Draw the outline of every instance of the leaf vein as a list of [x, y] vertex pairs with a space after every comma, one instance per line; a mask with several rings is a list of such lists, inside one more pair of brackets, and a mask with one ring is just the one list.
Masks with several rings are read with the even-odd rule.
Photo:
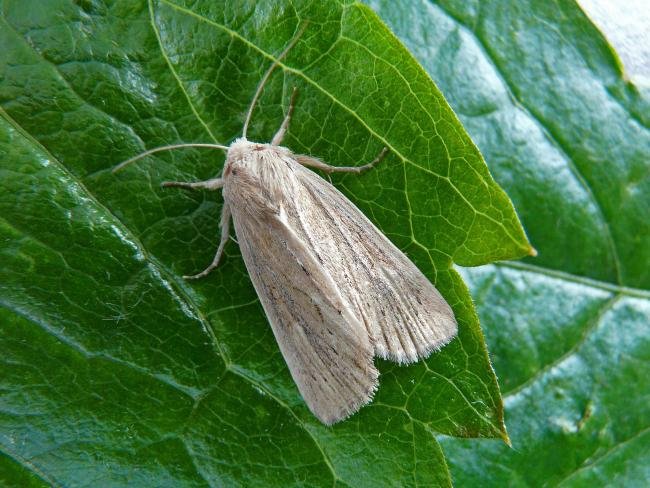
[[151, 25], [154, 32], [162, 55], [172, 75], [175, 79], [180, 89], [184, 95], [191, 110], [201, 125], [203, 126], [210, 137], [215, 143], [220, 144], [220, 142], [212, 132], [207, 124], [200, 115], [197, 109], [192, 102], [191, 98], [178, 74], [174, 68], [164, 48], [160, 33], [155, 21], [155, 16], [153, 8], [152, 0], [148, 0], [148, 5], [150, 17]]
[[504, 393], [504, 399], [513, 398], [537, 381], [540, 377], [557, 366], [576, 353], [581, 346], [587, 341], [591, 333], [601, 322], [604, 315], [614, 307], [616, 303], [622, 299], [621, 294], [616, 294], [604, 301], [602, 305], [597, 311], [591, 320], [588, 321], [584, 328], [581, 336], [578, 340], [572, 347], [559, 357], [539, 369], [529, 378], [521, 384], [515, 387], [509, 391]]
[[541, 274], [552, 278], [559, 279], [594, 288], [615, 293], [626, 296], [644, 299], [650, 299], [650, 290], [624, 286], [616, 284], [569, 273], [553, 269], [538, 266], [525, 262], [520, 261], [516, 262], [512, 261], [493, 263], [494, 266], [515, 269], [532, 273]]
[[[477, 209], [447, 176], [441, 175], [430, 169], [424, 167], [409, 159], [398, 150], [383, 137], [371, 127], [350, 107], [345, 104], [331, 93], [310, 77], [302, 70], [290, 67], [282, 62], [278, 62], [278, 67], [287, 72], [292, 73], [300, 77], [334, 102], [356, 119], [368, 132], [385, 146], [393, 153], [403, 161], [423, 171], [436, 177], [447, 181], [450, 186], [453, 190], [475, 213], [484, 217], [502, 229], [512, 242], [519, 246], [520, 244], [516, 237], [512, 235], [507, 227], [501, 222], [489, 215]], [[264, 50], [237, 32], [223, 25], [202, 16], [192, 11], [166, 0], [160, 0], [160, 1], [177, 10], [224, 31], [235, 37], [271, 61], [277, 62], [277, 58]]]
[[50, 486], [57, 487], [63, 486], [50, 476], [45, 473], [37, 466], [34, 463], [18, 454], [3, 443], [4, 444], [0, 444], [0, 452], [3, 452], [6, 456], [19, 464], [28, 471], [34, 474], [43, 481], [50, 485]]
[[593, 468], [613, 454], [635, 440], [644, 436], [650, 432], [650, 427], [646, 427], [629, 438], [616, 443], [601, 453], [598, 457], [591, 459], [589, 463], [581, 466], [577, 469], [569, 474], [565, 477], [557, 482], [556, 486], [564, 485], [569, 480], [577, 475], [578, 473], [586, 471]]

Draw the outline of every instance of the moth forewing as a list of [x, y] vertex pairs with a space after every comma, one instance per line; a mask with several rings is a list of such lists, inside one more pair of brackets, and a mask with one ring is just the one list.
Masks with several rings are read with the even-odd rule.
[[261, 150], [245, 152], [242, 160], [228, 160], [231, 168], [224, 191], [224, 196], [233, 213], [233, 221], [244, 261], [292, 376], [308, 406], [317, 417], [326, 424], [331, 424], [347, 416], [369, 401], [377, 385], [378, 373], [373, 364], [373, 347], [364, 328], [341, 295], [339, 287], [322, 265], [312, 246], [302, 238], [302, 231], [296, 228], [295, 213], [291, 201], [295, 195], [293, 191], [300, 182], [296, 179], [295, 162], [285, 155], [278, 156], [279, 148], [267, 148]]
[[[375, 165], [386, 155], [386, 147], [373, 162], [358, 167], [335, 167], [311, 156], [294, 154], [280, 144], [288, 128], [295, 98], [295, 89], [285, 119], [269, 145], [246, 140], [246, 132], [254, 107], [266, 80], [304, 30], [304, 27], [265, 73], [248, 110], [242, 136], [227, 147], [216, 144], [200, 144], [196, 146], [228, 149], [222, 176], [203, 182], [167, 182], [162, 185], [192, 189], [222, 190], [224, 201], [221, 221], [222, 233], [220, 245], [210, 266], [190, 279], [204, 276], [217, 266], [228, 238], [231, 216], [245, 264], [291, 374], [309, 408], [324, 424], [332, 424], [346, 417], [370, 401], [378, 383], [378, 372], [373, 363], [373, 356], [379, 356], [402, 363], [417, 361], [449, 342], [458, 332], [452, 309], [420, 270], [394, 245], [337, 189], [304, 166], [309, 166], [328, 172], [342, 171], [358, 173]], [[142, 157], [163, 150], [192, 145], [180, 144], [150, 150], [115, 167], [120, 169]]]
[[302, 218], [305, 225], [305, 240], [310, 235], [315, 247], [323, 258], [323, 265], [338, 284], [342, 294], [366, 328], [376, 355], [402, 363], [409, 363], [428, 356], [430, 352], [440, 348], [451, 340], [458, 332], [453, 312], [442, 296], [417, 267], [391, 242], [337, 189], [310, 171], [300, 168], [300, 177], [304, 190], [304, 198], [296, 199], [302, 207], [301, 213], [311, 213], [311, 218]]

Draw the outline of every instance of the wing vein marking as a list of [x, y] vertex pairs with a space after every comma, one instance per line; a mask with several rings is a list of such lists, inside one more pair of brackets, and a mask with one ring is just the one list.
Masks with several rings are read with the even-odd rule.
[[[408, 350], [404, 345], [402, 339], [404, 328], [406, 331], [411, 341], [413, 350], [415, 353], [415, 359], [407, 358], [407, 362], [415, 361], [421, 355], [417, 345], [418, 343], [413, 335], [414, 331], [411, 329], [417, 329], [420, 334], [422, 344], [426, 344], [426, 339], [421, 332], [419, 327], [416, 325], [421, 325], [419, 320], [410, 313], [411, 307], [402, 298], [390, 273], [383, 269], [382, 269], [384, 277], [390, 284], [396, 301], [400, 302], [401, 306], [395, 308], [400, 311], [400, 316], [402, 320], [397, 326], [400, 330], [402, 334], [397, 334], [399, 340], [405, 352], [406, 352], [409, 357]], [[408, 327], [408, 320], [415, 326], [413, 327]]]

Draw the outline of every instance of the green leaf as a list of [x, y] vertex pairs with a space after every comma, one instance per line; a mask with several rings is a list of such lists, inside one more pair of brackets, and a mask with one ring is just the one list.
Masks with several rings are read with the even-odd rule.
[[[490, 176], [480, 154], [429, 77], [369, 8], [355, 3], [293, 1], [284, 4], [204, 1], [31, 2], [3, 1], [0, 23], [0, 254], [0, 392], [0, 474], [21, 484], [176, 486], [302, 484], [309, 486], [449, 485], [449, 475], [435, 432], [464, 437], [505, 437], [501, 399], [469, 293], [451, 263], [470, 266], [522, 256], [532, 252], [508, 198]], [[240, 134], [245, 111], [263, 72], [307, 19], [307, 31], [271, 79], [254, 114], [250, 137], [267, 142], [280, 123], [292, 88], [299, 87], [299, 101], [286, 145], [295, 151], [312, 154], [336, 165], [372, 160], [384, 145], [392, 154], [374, 172], [334, 180], [434, 281], [452, 306], [460, 325], [460, 337], [428, 360], [406, 368], [381, 362], [381, 386], [372, 404], [334, 428], [323, 427], [308, 411], [293, 384], [248, 278], [236, 244], [230, 242], [223, 265], [206, 280], [188, 283], [180, 275], [203, 269], [216, 249], [221, 198], [214, 194], [192, 194], [159, 189], [161, 181], [206, 179], [220, 172], [223, 154], [196, 150], [164, 153], [116, 176], [109, 170], [121, 161], [153, 146], [184, 142], [229, 142]]]
[[573, 2], [413, 2], [398, 10], [389, 1], [372, 4], [419, 59], [446, 96], [486, 158], [491, 171], [512, 198], [540, 255], [521, 263], [504, 263], [463, 272], [475, 299], [505, 399], [506, 416], [513, 449], [493, 441], [473, 442], [450, 438], [441, 438], [457, 486], [645, 486], [650, 476], [650, 278], [650, 115], [648, 92], [640, 92], [624, 78], [618, 59], [601, 35]]

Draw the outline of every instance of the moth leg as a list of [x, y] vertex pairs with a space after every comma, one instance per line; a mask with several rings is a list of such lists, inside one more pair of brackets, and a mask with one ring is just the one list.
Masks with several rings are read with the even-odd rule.
[[304, 155], [295, 155], [296, 161], [305, 166], [313, 167], [321, 170], [327, 173], [341, 172], [356, 173], [360, 173], [371, 168], [383, 160], [388, 152], [388, 150], [385, 146], [375, 160], [367, 164], [360, 166], [347, 166], [339, 167], [330, 165], [316, 158]]
[[203, 181], [191, 182], [167, 181], [161, 184], [162, 187], [176, 187], [193, 190], [203, 189], [208, 190], [214, 191], [223, 188], [224, 184], [223, 178], [215, 178]]
[[208, 267], [198, 274], [183, 276], [184, 279], [198, 279], [206, 276], [218, 266], [219, 262], [229, 238], [229, 232], [231, 213], [230, 209], [227, 203], [224, 203], [222, 210], [220, 223], [221, 235], [219, 246], [212, 262]]
[[285, 135], [289, 125], [293, 112], [295, 104], [295, 100], [297, 95], [297, 89], [298, 88], [294, 87], [291, 97], [288, 110], [286, 115], [280, 127], [274, 136], [271, 142], [272, 145], [280, 145]]

